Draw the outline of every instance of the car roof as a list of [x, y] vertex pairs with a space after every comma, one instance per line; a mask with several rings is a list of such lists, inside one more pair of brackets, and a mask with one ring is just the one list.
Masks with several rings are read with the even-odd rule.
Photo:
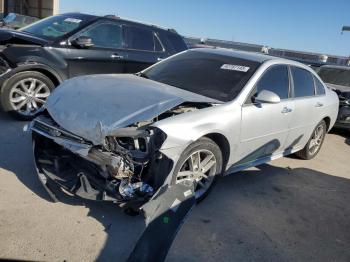
[[115, 21], [118, 20], [125, 21], [133, 24], [137, 24], [139, 25], [152, 27], [158, 29], [164, 30], [172, 33], [176, 33], [177, 34], [176, 30], [170, 28], [166, 28], [156, 25], [144, 22], [123, 18], [118, 16], [112, 15], [99, 16], [82, 13], [74, 12], [69, 12], [71, 13], [66, 13], [60, 14], [64, 16], [68, 16], [70, 15], [79, 18], [79, 17], [84, 18], [106, 19]]
[[319, 68], [324, 68], [339, 69], [346, 70], [350, 70], [350, 67], [348, 66], [332, 65], [324, 65]]
[[305, 68], [309, 68], [304, 64], [296, 61], [283, 58], [276, 57], [260, 53], [255, 52], [241, 51], [231, 49], [223, 48], [211, 47], [213, 48], [197, 48], [191, 49], [188, 51], [192, 50], [209, 53], [221, 55], [225, 56], [229, 56], [242, 59], [248, 60], [260, 63], [263, 63], [267, 61], [274, 61], [277, 63], [283, 63], [290, 64], [298, 66]]
[[96, 19], [100, 17], [98, 16], [87, 14], [75, 12], [70, 12], [68, 13], [59, 14], [59, 16], [73, 16], [77, 18], [96, 18]]

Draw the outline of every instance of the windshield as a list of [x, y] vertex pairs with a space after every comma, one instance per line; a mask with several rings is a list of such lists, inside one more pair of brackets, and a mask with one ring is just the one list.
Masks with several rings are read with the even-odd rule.
[[173, 86], [214, 99], [225, 102], [229, 101], [235, 98], [239, 93], [260, 64], [256, 62], [242, 59], [234, 57], [199, 51], [187, 51], [155, 65], [143, 71], [141, 75], [152, 80]]
[[318, 72], [318, 73], [322, 80], [326, 83], [344, 86], [350, 87], [350, 68], [349, 70], [336, 68], [328, 68], [324, 67], [326, 68], [321, 68]]
[[12, 25], [18, 28], [31, 24], [38, 20], [38, 18], [21, 15], [13, 13], [9, 13], [3, 20], [4, 21], [6, 25]]
[[65, 35], [81, 27], [90, 21], [91, 21], [91, 17], [82, 18], [80, 15], [79, 18], [72, 16], [63, 16], [52, 16], [37, 22], [19, 30], [41, 37], [51, 39], [56, 39]]

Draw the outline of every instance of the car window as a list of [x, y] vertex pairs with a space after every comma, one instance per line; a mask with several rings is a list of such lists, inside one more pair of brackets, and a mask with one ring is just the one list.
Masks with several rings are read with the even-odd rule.
[[253, 96], [257, 95], [260, 91], [265, 90], [271, 91], [278, 95], [281, 99], [287, 99], [289, 96], [289, 79], [287, 66], [283, 65], [277, 65], [268, 69], [259, 80], [256, 85], [255, 90]]
[[91, 38], [94, 45], [94, 46], [98, 47], [109, 48], [122, 48], [123, 44], [122, 29], [121, 25], [114, 23], [97, 23], [88, 28], [87, 30], [80, 34], [80, 36], [84, 36], [89, 37]]
[[155, 34], [153, 34], [154, 42], [155, 51], [160, 52], [160, 51], [164, 51], [164, 49], [161, 43], [160, 42], [160, 41], [157, 35]]
[[170, 33], [165, 34], [165, 38], [168, 43], [168, 45], [170, 45], [175, 53], [178, 52], [182, 51], [187, 49], [186, 43], [185, 42], [181, 36], [174, 33], [168, 32]]
[[144, 70], [140, 76], [188, 91], [224, 102], [230, 101], [236, 97], [254, 73], [261, 63], [245, 59], [217, 54], [191, 50], [176, 55]]
[[127, 26], [126, 29], [127, 35], [127, 39], [126, 44], [127, 48], [132, 49], [147, 51], [162, 51], [163, 49], [159, 41], [154, 32], [148, 29], [143, 28], [134, 26]]
[[315, 76], [314, 78], [316, 89], [316, 93], [317, 95], [321, 95], [325, 94], [325, 90], [323, 85]]
[[326, 83], [350, 87], [350, 70], [348, 69], [334, 68], [325, 67], [321, 67], [319, 71], [318, 70], [318, 74], [322, 80]]
[[294, 97], [301, 97], [312, 96], [316, 93], [315, 92], [313, 77], [309, 71], [296, 67], [291, 67], [292, 77], [293, 77], [294, 89]]
[[41, 20], [23, 28], [19, 29], [19, 31], [23, 31], [37, 36], [49, 39], [56, 39], [64, 36], [74, 31], [75, 30], [79, 30], [79, 28], [82, 28], [94, 18], [88, 16], [86, 17], [79, 17], [67, 15], [59, 15], [57, 16], [52, 16]]

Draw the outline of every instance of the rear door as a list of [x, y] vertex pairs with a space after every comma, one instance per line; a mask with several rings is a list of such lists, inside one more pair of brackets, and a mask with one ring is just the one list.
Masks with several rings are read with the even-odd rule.
[[319, 109], [323, 107], [322, 99], [322, 95], [316, 96], [314, 77], [308, 70], [294, 66], [290, 66], [291, 74], [292, 78], [293, 88], [292, 96], [294, 97], [295, 107], [294, 113], [291, 122], [291, 128], [290, 133], [287, 140], [288, 145], [288, 149], [297, 148], [303, 147], [309, 139], [312, 132], [318, 122], [320, 117]]
[[145, 26], [131, 25], [125, 25], [125, 34], [126, 38], [125, 42], [125, 46], [128, 52], [128, 57], [126, 61], [126, 71], [129, 73], [136, 73], [165, 58], [166, 56], [164, 47], [159, 38], [158, 34], [150, 28]]
[[72, 39], [81, 36], [86, 36], [91, 38], [94, 46], [87, 48], [78, 48], [72, 47], [68, 52], [67, 62], [68, 64], [70, 77], [87, 74], [110, 73], [123, 73], [126, 71], [125, 64], [125, 60], [127, 57], [127, 53], [124, 48], [124, 41], [122, 25], [116, 21], [102, 20], [91, 25], [72, 37]]
[[[240, 134], [239, 157], [239, 161], [236, 165], [248, 163], [266, 157], [270, 157], [274, 154], [282, 153], [285, 149], [285, 143], [288, 135], [291, 118], [294, 108], [294, 103], [290, 98], [290, 85], [288, 67], [285, 65], [274, 65], [266, 70], [266, 71], [258, 81], [250, 96], [242, 108], [241, 130]], [[264, 103], [254, 103], [254, 97], [262, 90], [271, 91], [280, 96], [281, 102], [276, 104]]]

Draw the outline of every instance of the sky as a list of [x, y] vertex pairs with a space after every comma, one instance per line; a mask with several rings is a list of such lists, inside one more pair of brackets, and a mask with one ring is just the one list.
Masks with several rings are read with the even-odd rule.
[[176, 29], [181, 34], [187, 36], [194, 36], [204, 38], [211, 38], [266, 45], [270, 47], [289, 49], [335, 55], [350, 56], [350, 32], [340, 33], [343, 25], [350, 25], [350, 0], [242, 0], [238, 1], [234, 0], [153, 0], [60, 0], [60, 12], [79, 12], [100, 15], [113, 14], [125, 18], [159, 25], [164, 27]]

